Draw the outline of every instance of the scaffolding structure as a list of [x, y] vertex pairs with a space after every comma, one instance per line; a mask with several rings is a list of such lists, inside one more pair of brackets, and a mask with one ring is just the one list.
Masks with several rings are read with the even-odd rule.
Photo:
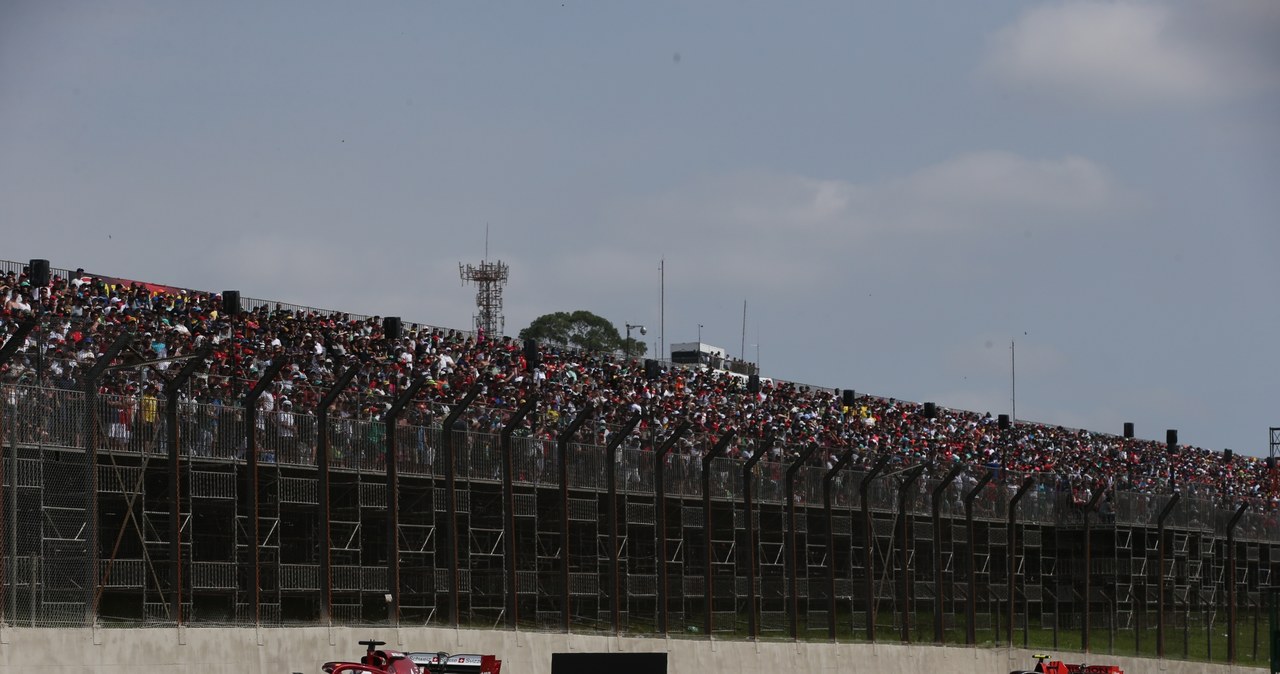
[[491, 336], [502, 336], [505, 326], [505, 320], [502, 312], [503, 306], [503, 289], [509, 277], [509, 266], [501, 261], [490, 262], [486, 259], [477, 265], [459, 263], [460, 276], [464, 284], [468, 282], [475, 283], [477, 287], [476, 300], [477, 314], [472, 318], [476, 332]]
[[[862, 463], [833, 471], [798, 459], [743, 463], [774, 445], [735, 438], [686, 440], [678, 434], [617, 433], [586, 423], [544, 429], [534, 420], [499, 434], [429, 425], [366, 419], [301, 417], [296, 443], [269, 436], [248, 440], [258, 416], [268, 429], [280, 413], [188, 402], [138, 424], [127, 438], [110, 424], [120, 400], [78, 392], [7, 385], [0, 388], [2, 611], [5, 624], [39, 626], [217, 624], [425, 624], [628, 633], [720, 634], [759, 637], [1033, 645], [1050, 638], [1058, 649], [1236, 660], [1258, 657], [1263, 595], [1280, 569], [1280, 532], [1274, 513], [1177, 494], [1100, 493], [1085, 507], [1044, 477]], [[779, 448], [785, 458], [810, 448]]]

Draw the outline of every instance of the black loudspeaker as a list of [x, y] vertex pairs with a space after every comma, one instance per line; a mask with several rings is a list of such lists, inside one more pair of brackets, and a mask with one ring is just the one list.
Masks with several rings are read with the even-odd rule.
[[757, 394], [760, 392], [761, 388], [759, 376], [754, 374], [749, 376], [747, 387], [749, 392], [753, 394]]
[[239, 314], [241, 310], [240, 295], [239, 291], [235, 290], [227, 290], [222, 292], [222, 311], [229, 316], [235, 316]]
[[1125, 422], [1123, 426], [1123, 438], [1130, 439], [1134, 438], [1135, 432], [1134, 422]]
[[651, 359], [646, 359], [644, 363], [645, 375], [646, 379], [651, 381], [659, 378], [661, 374], [660, 366], [657, 360]]
[[29, 263], [29, 279], [32, 287], [48, 287], [50, 280], [50, 270], [49, 261], [45, 259], [31, 259]]
[[851, 407], [856, 404], [856, 391], [849, 389], [843, 390], [843, 406]]
[[998, 417], [998, 426], [1000, 430], [1008, 430], [1010, 426], [1010, 416], [1007, 414], [1000, 414]]
[[1266, 466], [1269, 472], [1270, 471], [1275, 469], [1275, 457], [1266, 457]]
[[937, 409], [935, 403], [931, 402], [924, 402], [924, 416], [927, 418], [932, 419], [937, 417]]
[[527, 368], [531, 370], [540, 365], [540, 357], [537, 342], [531, 338], [524, 341], [523, 352]]
[[1226, 462], [1230, 463], [1233, 457], [1233, 450], [1228, 448], [1224, 450], [1223, 458]]
[[384, 338], [388, 340], [400, 340], [402, 333], [402, 322], [399, 317], [389, 316], [383, 318], [383, 330]]
[[1176, 429], [1168, 429], [1166, 433], [1166, 439], [1167, 449], [1169, 453], [1173, 453], [1176, 449], [1178, 442], [1178, 433]]
[[580, 674], [586, 672], [608, 672], [612, 674], [666, 674], [668, 670], [666, 652], [617, 653], [593, 653], [573, 652], [571, 653], [553, 653], [551, 660], [551, 674]]

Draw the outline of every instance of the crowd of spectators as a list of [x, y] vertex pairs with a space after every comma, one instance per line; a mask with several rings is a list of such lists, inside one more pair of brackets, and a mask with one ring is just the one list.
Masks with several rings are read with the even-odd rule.
[[[379, 420], [419, 377], [425, 382], [398, 422], [409, 429], [435, 426], [475, 386], [481, 393], [462, 421], [471, 431], [498, 432], [513, 411], [531, 396], [540, 401], [522, 432], [550, 438], [588, 406], [594, 411], [585, 440], [601, 444], [633, 414], [642, 416], [628, 446], [649, 450], [682, 426], [688, 427], [674, 451], [696, 459], [715, 438], [732, 429], [740, 439], [729, 447], [730, 457], [746, 458], [757, 447], [765, 447], [765, 465], [779, 466], [813, 445], [812, 464], [826, 467], [851, 450], [855, 466], [865, 466], [885, 455], [899, 465], [925, 463], [936, 476], [958, 461], [977, 472], [1038, 474], [1066, 494], [1086, 495], [1097, 489], [1155, 494], [1176, 490], [1228, 503], [1246, 501], [1260, 509], [1280, 509], [1275, 470], [1256, 458], [1106, 434], [1039, 423], [1018, 422], [1006, 431], [991, 414], [943, 408], [930, 417], [922, 404], [861, 394], [849, 403], [839, 390], [760, 378], [758, 388], [739, 373], [704, 367], [646, 369], [644, 361], [609, 353], [586, 353], [543, 346], [531, 355], [517, 339], [407, 324], [398, 336], [385, 335], [383, 318], [264, 304], [227, 314], [221, 295], [110, 279], [77, 272], [52, 278], [47, 287], [34, 287], [25, 268], [0, 275], [0, 342], [7, 342], [24, 320], [36, 319], [36, 326], [0, 371], [9, 407], [47, 390], [84, 390], [87, 373], [119, 335], [128, 335], [126, 346], [94, 384], [105, 404], [101, 415], [107, 441], [120, 448], [156, 440], [168, 377], [193, 359], [202, 359], [190, 381], [178, 390], [179, 402], [193, 410], [195, 452], [206, 453], [224, 442], [236, 447], [242, 434], [218, 419], [217, 409], [233, 410], [273, 363], [286, 358], [286, 365], [257, 401], [259, 429], [271, 436], [276, 451], [309, 456], [315, 445], [314, 415], [321, 399], [349, 367], [357, 370], [329, 413], [350, 434], [353, 420]], [[381, 433], [382, 424], [365, 424], [370, 433]], [[380, 437], [369, 437], [369, 447], [381, 447]]]

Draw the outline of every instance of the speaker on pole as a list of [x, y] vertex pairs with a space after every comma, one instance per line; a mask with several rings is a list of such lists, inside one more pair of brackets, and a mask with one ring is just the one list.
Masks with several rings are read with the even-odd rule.
[[239, 314], [241, 310], [240, 293], [236, 290], [225, 290], [222, 294], [222, 312], [230, 316], [235, 316]]
[[383, 318], [383, 330], [384, 338], [388, 340], [397, 340], [401, 338], [402, 332], [402, 322], [399, 317], [389, 316]]
[[1007, 414], [1000, 414], [998, 417], [998, 426], [1000, 430], [1008, 430], [1010, 427], [1010, 416]]
[[1223, 457], [1225, 462], [1230, 463], [1233, 458], [1233, 450], [1228, 448], [1224, 450]]
[[527, 367], [527, 369], [532, 370], [540, 365], [540, 356], [536, 340], [530, 339], [525, 339], [523, 347], [523, 352]]
[[646, 359], [644, 363], [645, 375], [646, 379], [652, 381], [658, 379], [661, 374], [661, 369], [657, 360], [651, 359]]
[[937, 414], [937, 409], [935, 403], [931, 402], [924, 402], [924, 417], [931, 419], [936, 418]]
[[32, 287], [40, 288], [47, 287], [50, 281], [50, 268], [48, 259], [31, 259], [29, 262], [29, 279]]
[[843, 391], [843, 405], [850, 408], [856, 404], [856, 392], [850, 388]]
[[1166, 438], [1167, 452], [1171, 454], [1175, 453], [1178, 442], [1178, 433], [1176, 429], [1168, 429], [1166, 433]]
[[1135, 436], [1135, 428], [1133, 422], [1125, 422], [1123, 426], [1123, 437], [1127, 439], [1133, 439]]

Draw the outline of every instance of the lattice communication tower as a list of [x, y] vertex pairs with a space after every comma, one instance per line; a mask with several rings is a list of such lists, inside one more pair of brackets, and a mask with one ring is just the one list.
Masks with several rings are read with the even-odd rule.
[[474, 325], [477, 332], [483, 331], [486, 336], [497, 336], [503, 334], [505, 323], [502, 313], [503, 302], [502, 298], [503, 288], [507, 281], [509, 274], [507, 265], [500, 261], [491, 262], [486, 260], [477, 265], [459, 263], [461, 278], [464, 284], [469, 281], [477, 284], [476, 304], [478, 313], [473, 317]]

